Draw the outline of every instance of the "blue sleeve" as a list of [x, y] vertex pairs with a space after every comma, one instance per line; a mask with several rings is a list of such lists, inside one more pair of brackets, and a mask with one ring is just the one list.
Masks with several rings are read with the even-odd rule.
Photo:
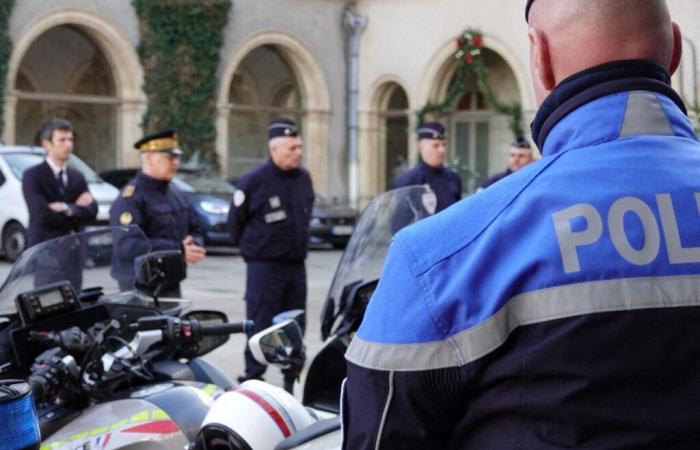
[[[412, 236], [402, 231], [393, 239], [379, 283], [370, 301], [362, 323], [357, 333], [363, 340], [381, 343], [417, 343], [444, 339], [445, 333], [438, 329], [428, 307], [428, 291], [414, 272], [411, 262], [412, 258], [403, 240]], [[386, 326], [390, 322], [392, 326]]]

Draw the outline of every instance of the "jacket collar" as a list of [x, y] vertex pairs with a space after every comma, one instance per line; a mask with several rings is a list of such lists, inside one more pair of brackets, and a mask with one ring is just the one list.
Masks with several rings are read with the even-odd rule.
[[444, 166], [438, 167], [433, 167], [424, 162], [420, 157], [419, 160], [418, 164], [421, 169], [425, 172], [430, 173], [437, 175], [443, 174], [444, 170]]
[[680, 97], [671, 87], [669, 73], [655, 62], [642, 60], [629, 60], [608, 63], [594, 67], [574, 75], [561, 82], [544, 101], [531, 125], [532, 136], [540, 149], [545, 153], [545, 142], [554, 128], [570, 113], [586, 104], [603, 97], [614, 94], [631, 91], [647, 91], [661, 94], [669, 99], [687, 116], [687, 111]]
[[140, 170], [137, 174], [137, 178], [138, 178], [142, 186], [158, 190], [162, 192], [167, 191], [171, 181], [166, 180], [162, 180], [156, 179], [147, 175]]
[[301, 169], [294, 169], [285, 171], [280, 168], [273, 162], [270, 157], [267, 161], [268, 170], [269, 170], [274, 174], [280, 177], [286, 178], [290, 178], [297, 177], [301, 173]]

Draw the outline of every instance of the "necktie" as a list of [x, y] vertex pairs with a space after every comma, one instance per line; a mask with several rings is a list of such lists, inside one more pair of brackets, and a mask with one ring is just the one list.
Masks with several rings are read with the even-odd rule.
[[63, 179], [63, 175], [64, 171], [60, 170], [58, 174], [57, 180], [58, 184], [59, 192], [61, 199], [65, 200], [65, 185]]

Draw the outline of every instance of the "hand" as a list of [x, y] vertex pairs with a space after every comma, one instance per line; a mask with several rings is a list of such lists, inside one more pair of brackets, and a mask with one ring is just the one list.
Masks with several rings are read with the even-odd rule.
[[197, 263], [204, 259], [206, 252], [205, 248], [196, 245], [192, 236], [189, 235], [182, 241], [183, 245], [185, 259], [187, 263]]
[[86, 207], [90, 205], [94, 202], [94, 199], [90, 193], [91, 192], [85, 191], [87, 192], [84, 192], [79, 196], [75, 202], [76, 205], [82, 207]]
[[67, 204], [63, 202], [53, 202], [48, 204], [48, 207], [53, 211], [59, 213], [63, 213], [67, 211], [68, 209]]

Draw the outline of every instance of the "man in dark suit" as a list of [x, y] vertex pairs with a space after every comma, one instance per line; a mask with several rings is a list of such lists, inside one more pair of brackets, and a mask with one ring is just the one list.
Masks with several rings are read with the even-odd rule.
[[47, 240], [82, 230], [87, 222], [95, 218], [97, 213], [97, 205], [89, 191], [84, 177], [79, 171], [68, 167], [68, 159], [73, 150], [74, 141], [72, 126], [67, 120], [55, 118], [43, 126], [40, 136], [42, 145], [46, 150], [47, 156], [45, 161], [25, 171], [22, 184], [24, 196], [29, 210], [29, 224], [27, 232], [28, 247]]

